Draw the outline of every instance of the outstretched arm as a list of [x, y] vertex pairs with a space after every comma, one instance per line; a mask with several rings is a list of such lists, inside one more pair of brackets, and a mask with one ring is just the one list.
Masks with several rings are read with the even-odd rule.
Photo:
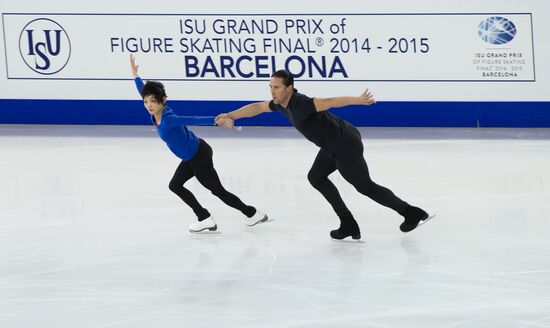
[[138, 77], [138, 73], [139, 65], [136, 65], [135, 61], [135, 57], [132, 53], [130, 56], [130, 64], [132, 77], [134, 78]]
[[220, 126], [228, 128], [232, 128], [234, 125], [234, 121], [240, 118], [248, 117], [252, 117], [264, 112], [270, 112], [269, 105], [269, 101], [265, 101], [263, 102], [251, 103], [229, 113], [223, 113], [218, 115], [215, 119], [215, 123]]
[[176, 114], [164, 117], [163, 120], [167, 124], [175, 126], [211, 126], [215, 125], [213, 119], [215, 118], [212, 116], [180, 116]]
[[314, 104], [317, 112], [325, 111], [331, 108], [336, 108], [345, 106], [350, 105], [370, 105], [376, 102], [371, 92], [367, 88], [360, 96], [356, 97], [343, 97], [321, 98], [314, 98]]
[[130, 62], [131, 74], [134, 79], [136, 87], [139, 93], [141, 94], [141, 90], [143, 87], [143, 82], [139, 76], [138, 73], [139, 65], [136, 65], [135, 61], [135, 57], [132, 53], [130, 56]]

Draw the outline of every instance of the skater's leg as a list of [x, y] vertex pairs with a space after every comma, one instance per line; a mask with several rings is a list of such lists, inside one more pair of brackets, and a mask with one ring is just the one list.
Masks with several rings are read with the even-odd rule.
[[379, 185], [372, 180], [370, 176], [368, 167], [363, 155], [363, 147], [360, 141], [358, 143], [345, 149], [335, 156], [337, 169], [347, 182], [353, 185], [356, 190], [382, 205], [390, 208], [402, 214], [406, 209], [408, 204], [396, 196], [392, 191], [385, 187]]
[[349, 236], [353, 236], [354, 239], [360, 239], [360, 230], [357, 223], [349, 210], [343, 201], [337, 188], [327, 177], [336, 170], [336, 165], [332, 157], [325, 151], [322, 148], [317, 155], [315, 160], [308, 174], [308, 179], [312, 186], [320, 192], [329, 203], [340, 219], [340, 225], [339, 229], [331, 231], [331, 236], [336, 239], [342, 239]]
[[194, 176], [193, 169], [188, 161], [182, 161], [177, 168], [169, 184], [169, 189], [181, 198], [194, 212], [197, 216], [198, 220], [200, 221], [204, 220], [210, 216], [208, 210], [201, 206], [193, 194], [187, 189], [184, 186], [185, 183]]
[[253, 217], [256, 213], [256, 209], [243, 203], [237, 196], [231, 193], [224, 188], [214, 167], [213, 162], [213, 153], [212, 149], [202, 138], [200, 141], [199, 149], [194, 157], [191, 161], [192, 168], [198, 181], [214, 195], [221, 199], [225, 204], [238, 210], [248, 217]]
[[428, 213], [421, 209], [410, 205], [395, 195], [392, 191], [385, 187], [376, 184], [370, 177], [368, 167], [363, 155], [363, 146], [360, 141], [354, 143], [336, 156], [336, 164], [341, 175], [361, 193], [367, 196], [382, 205], [390, 208], [402, 215], [406, 219], [400, 226], [401, 231], [406, 232], [413, 230], [420, 222], [428, 218]]
[[334, 160], [325, 150], [321, 149], [318, 153], [310, 170], [307, 177], [311, 185], [322, 194], [332, 207], [335, 212], [340, 218], [347, 217], [352, 215], [342, 199], [338, 190], [334, 184], [327, 177], [336, 170], [336, 164]]

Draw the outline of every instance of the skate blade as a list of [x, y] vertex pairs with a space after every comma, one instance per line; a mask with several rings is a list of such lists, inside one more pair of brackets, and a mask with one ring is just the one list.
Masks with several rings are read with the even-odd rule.
[[419, 222], [420, 223], [416, 226], [418, 227], [424, 224], [432, 219], [437, 215], [434, 214], [432, 214], [428, 216], [429, 217], [424, 220]]
[[415, 230], [416, 230], [427, 222], [434, 218], [435, 216], [435, 214], [433, 214], [429, 215], [425, 220], [420, 221], [416, 227], [412, 230], [406, 233], [409, 233]]
[[220, 235], [221, 233], [221, 231], [214, 231], [204, 230], [196, 232], [194, 231], [189, 230], [189, 233], [192, 235], [200, 236], [201, 235]]
[[343, 239], [336, 239], [331, 237], [332, 241], [343, 244], [353, 244], [364, 243], [366, 242], [362, 239], [354, 239], [350, 236]]
[[217, 225], [214, 225], [216, 226], [206, 228], [199, 230], [191, 230], [190, 228], [189, 232], [193, 234], [220, 234], [219, 230], [218, 232], [217, 229]]

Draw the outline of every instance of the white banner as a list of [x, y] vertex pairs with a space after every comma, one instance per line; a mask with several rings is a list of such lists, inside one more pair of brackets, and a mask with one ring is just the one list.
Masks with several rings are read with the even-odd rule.
[[136, 99], [135, 91], [130, 87], [129, 54], [136, 54], [142, 78], [164, 80], [171, 99], [194, 100], [263, 100], [269, 98], [268, 78], [275, 69], [287, 69], [295, 75], [297, 89], [311, 96], [357, 95], [368, 87], [382, 101], [550, 101], [550, 76], [550, 42], [546, 35], [550, 28], [550, 3], [546, 1], [487, 0], [481, 3], [420, 0], [414, 2], [399, 0], [381, 2], [341, 0], [336, 3], [317, 3], [313, 9], [310, 2], [282, 0], [275, 6], [252, 0], [186, 2], [133, 0], [81, 2], [54, 0], [43, 2], [26, 0], [14, 1], [0, 0], [2, 4], [2, 37], [0, 57], [0, 98], [31, 99]]
[[[128, 75], [107, 65], [116, 57], [132, 53], [138, 56], [149, 56], [162, 63], [155, 72], [155, 78], [166, 80], [266, 80], [276, 70], [286, 68], [299, 80], [366, 81], [535, 81], [535, 64], [533, 58], [532, 18], [530, 14], [360, 14], [300, 15], [203, 15], [75, 14], [53, 15], [29, 14], [5, 14], [3, 18], [6, 36], [7, 78], [93, 79], [123, 79]], [[91, 56], [94, 63], [106, 63], [102, 65], [90, 65]]]

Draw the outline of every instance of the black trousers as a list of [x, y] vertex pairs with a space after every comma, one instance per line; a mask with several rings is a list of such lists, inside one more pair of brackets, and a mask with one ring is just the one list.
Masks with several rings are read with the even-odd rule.
[[194, 212], [200, 221], [209, 217], [210, 213], [201, 205], [190, 191], [184, 187], [185, 182], [194, 177], [206, 188], [214, 195], [221, 199], [225, 204], [238, 210], [248, 217], [252, 217], [256, 213], [256, 209], [243, 203], [237, 196], [229, 192], [223, 187], [213, 164], [213, 151], [209, 144], [201, 138], [198, 150], [193, 159], [186, 161], [182, 161], [177, 168], [169, 184], [169, 189], [180, 197]]
[[326, 149], [321, 149], [317, 155], [313, 164], [308, 174], [308, 179], [312, 186], [319, 191], [330, 204], [342, 222], [354, 218], [342, 199], [336, 187], [328, 178], [330, 174], [338, 170], [345, 180], [354, 186], [357, 191], [382, 205], [390, 208], [400, 213], [404, 212], [408, 204], [399, 198], [390, 190], [373, 182], [370, 176], [368, 167], [363, 155], [363, 146], [360, 134], [358, 130], [354, 128], [346, 132], [339, 147], [335, 147], [336, 152], [330, 154]]

